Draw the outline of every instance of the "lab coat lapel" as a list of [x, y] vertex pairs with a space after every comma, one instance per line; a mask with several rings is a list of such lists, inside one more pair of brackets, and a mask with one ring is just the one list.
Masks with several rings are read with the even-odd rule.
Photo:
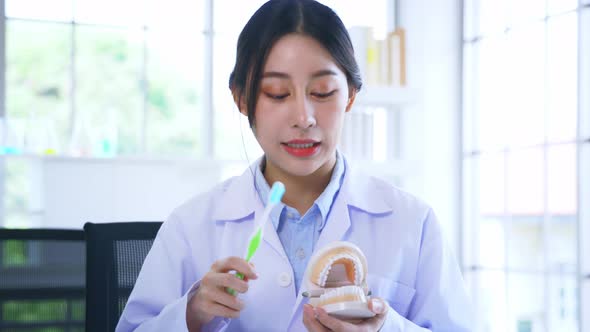
[[[267, 220], [264, 227], [263, 234], [263, 240], [269, 245], [283, 258], [288, 260], [288, 259], [282, 244], [279, 238], [276, 230], [271, 220]], [[262, 204], [258, 204], [259, 207], [256, 212], [256, 216], [262, 215], [264, 208]]]
[[336, 199], [326, 222], [325, 226], [320, 235], [317, 242], [314, 247], [314, 252], [332, 242], [342, 240], [349, 229], [351, 224], [349, 212], [349, 206], [342, 195], [338, 195]]
[[[264, 206], [254, 186], [253, 169], [258, 166], [259, 160], [240, 176], [227, 183], [223, 186], [223, 193], [220, 199], [221, 202], [227, 202], [228, 205], [220, 204], [213, 212], [212, 216], [213, 220], [224, 222], [228, 222], [232, 228], [231, 234], [243, 233], [244, 226], [240, 224], [244, 221], [253, 219], [250, 227], [247, 227], [248, 232], [253, 232], [255, 226], [254, 221], [258, 222], [257, 217], [263, 215]], [[264, 228], [263, 240], [266, 243], [283, 258], [288, 259], [272, 222], [267, 221]], [[248, 237], [251, 233], [243, 235]], [[230, 203], [232, 207], [227, 207]]]

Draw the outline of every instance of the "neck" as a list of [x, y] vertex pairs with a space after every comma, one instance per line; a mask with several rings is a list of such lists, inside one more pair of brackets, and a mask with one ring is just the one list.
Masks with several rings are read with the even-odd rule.
[[335, 165], [335, 161], [327, 163], [311, 174], [306, 176], [298, 176], [287, 173], [267, 162], [263, 176], [270, 185], [276, 181], [281, 181], [287, 189], [282, 200], [285, 204], [294, 208], [303, 216], [313, 205], [315, 201], [322, 193], [328, 185], [330, 181]]

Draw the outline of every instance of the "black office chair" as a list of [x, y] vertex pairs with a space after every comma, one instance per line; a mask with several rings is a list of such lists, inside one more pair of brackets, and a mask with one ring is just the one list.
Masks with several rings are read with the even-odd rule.
[[82, 230], [34, 229], [0, 229], [0, 331], [38, 331], [42, 330], [78, 332], [84, 331], [85, 305], [85, 249], [84, 234]]
[[107, 332], [114, 331], [118, 321], [137, 278], [144, 260], [152, 245], [154, 239], [161, 225], [161, 222], [119, 222], [117, 223], [86, 223], [84, 227], [87, 245], [86, 294], [86, 332]]

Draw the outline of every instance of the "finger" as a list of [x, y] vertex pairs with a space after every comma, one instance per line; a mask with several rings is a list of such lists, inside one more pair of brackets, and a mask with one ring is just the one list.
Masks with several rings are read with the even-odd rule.
[[[248, 262], [250, 266], [251, 266], [255, 273], [256, 273], [256, 271], [254, 263], [250, 262]], [[247, 281], [246, 282], [250, 280], [251, 279], [247, 277], [249, 276], [243, 276], [245, 277], [241, 280]]]
[[221, 287], [230, 288], [235, 290], [240, 293], [246, 293], [249, 288], [248, 282], [236, 277], [235, 275], [227, 273], [220, 273], [213, 277], [218, 280], [217, 285]]
[[303, 307], [303, 321], [304, 325], [309, 332], [322, 332], [329, 331], [317, 321], [314, 310], [312, 306], [306, 303]]
[[212, 289], [208, 289], [204, 290], [203, 291], [202, 295], [206, 301], [220, 304], [234, 310], [240, 311], [244, 308], [244, 304], [242, 300], [235, 296], [229, 294], [223, 289], [217, 288]]
[[250, 279], [257, 279], [258, 276], [253, 266], [243, 259], [238, 257], [233, 256], [214, 262], [211, 267], [211, 271], [223, 273], [231, 271], [235, 271], [239, 272]]
[[317, 320], [324, 326], [331, 330], [336, 331], [353, 331], [356, 327], [355, 325], [328, 315], [328, 314], [324, 309], [320, 307], [316, 307], [315, 309]]
[[366, 327], [369, 330], [378, 330], [382, 327], [384, 323], [389, 310], [389, 306], [386, 301], [379, 298], [373, 298], [369, 303], [369, 307], [372, 311], [377, 313], [377, 315], [371, 318], [364, 321], [360, 326]]
[[227, 287], [231, 288], [241, 293], [245, 293], [248, 289], [248, 282], [240, 279], [231, 274], [227, 273], [207, 273], [204, 277], [201, 284], [208, 288], [212, 288]]
[[386, 312], [388, 308], [388, 304], [383, 299], [379, 298], [372, 298], [369, 302], [368, 306], [370, 310], [377, 314], [381, 314]]
[[208, 304], [204, 306], [204, 311], [208, 314], [212, 316], [216, 316], [230, 318], [238, 318], [240, 314], [240, 311], [229, 308], [221, 304], [217, 303], [208, 303]]

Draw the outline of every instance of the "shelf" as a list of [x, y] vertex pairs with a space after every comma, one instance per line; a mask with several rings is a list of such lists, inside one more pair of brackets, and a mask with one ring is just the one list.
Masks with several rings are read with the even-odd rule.
[[8, 154], [0, 155], [0, 160], [4, 159], [23, 160], [33, 162], [47, 162], [70, 163], [75, 162], [79, 163], [102, 164], [112, 164], [114, 163], [129, 164], [145, 163], [150, 164], [165, 164], [170, 163], [175, 164], [182, 163], [216, 167], [221, 164], [226, 165], [247, 165], [247, 161], [233, 160], [214, 160], [202, 158], [175, 156], [151, 156], [147, 155], [127, 156], [124, 155], [111, 157], [85, 156], [53, 155], [45, 155], [27, 153], [23, 154]]
[[384, 107], [401, 106], [407, 105], [418, 101], [418, 91], [415, 89], [404, 87], [399, 87], [376, 85], [363, 86], [356, 99], [355, 105], [364, 106], [374, 106], [376, 107], [380, 106]]
[[7, 209], [4, 211], [5, 215], [11, 215], [32, 216], [41, 216], [45, 215], [45, 210], [41, 209], [37, 209], [33, 210], [29, 209], [21, 209], [9, 208], [11, 209]]

